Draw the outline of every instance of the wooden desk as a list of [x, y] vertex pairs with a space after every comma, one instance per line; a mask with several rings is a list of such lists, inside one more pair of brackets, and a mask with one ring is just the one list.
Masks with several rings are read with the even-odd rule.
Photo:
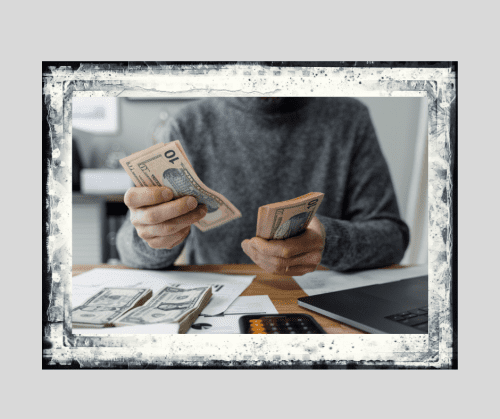
[[[297, 299], [298, 298], [307, 296], [294, 279], [290, 277], [269, 274], [257, 266], [249, 264], [247, 265], [193, 265], [173, 266], [168, 270], [179, 271], [216, 273], [240, 275], [256, 275], [256, 277], [245, 291], [240, 295], [245, 296], [268, 295], [277, 310], [280, 314], [293, 313], [301, 313], [308, 314], [314, 317], [327, 333], [334, 334], [364, 334], [364, 332], [354, 328], [298, 306]], [[99, 265], [73, 265], [73, 277], [95, 268], [133, 269], [123, 265], [112, 265], [103, 264]], [[327, 270], [320, 266], [319, 270]]]

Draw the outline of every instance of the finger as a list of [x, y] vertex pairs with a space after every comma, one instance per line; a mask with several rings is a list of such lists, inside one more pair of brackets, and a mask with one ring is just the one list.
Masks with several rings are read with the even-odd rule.
[[146, 240], [149, 246], [155, 249], [171, 249], [182, 243], [190, 233], [190, 227], [187, 227], [170, 236], [162, 237], [157, 237]]
[[184, 215], [164, 222], [159, 224], [149, 225], [139, 225], [135, 227], [140, 238], [147, 239], [157, 237], [169, 236], [195, 223], [204, 218], [208, 211], [205, 205], [203, 205]]
[[133, 209], [155, 205], [167, 202], [173, 199], [173, 193], [171, 189], [166, 187], [135, 187], [128, 189], [124, 197], [124, 203], [128, 208]]
[[317, 264], [308, 264], [293, 266], [287, 266], [278, 270], [276, 269], [276, 265], [272, 263], [272, 262], [269, 258], [255, 250], [256, 249], [249, 245], [248, 240], [247, 240], [242, 243], [242, 247], [245, 252], [252, 260], [256, 264], [267, 272], [273, 274], [277, 275], [290, 276], [301, 276], [317, 269]]
[[198, 204], [196, 199], [191, 196], [187, 196], [168, 202], [146, 208], [141, 208], [131, 211], [131, 222], [135, 225], [147, 225], [158, 224], [181, 216], [195, 209]]
[[284, 240], [267, 240], [257, 237], [250, 239], [251, 244], [260, 252], [272, 256], [284, 258], [290, 258], [301, 254], [319, 250], [322, 248], [323, 241], [320, 236], [314, 233], [306, 231], [302, 235]]
[[272, 263], [269, 258], [265, 255], [257, 251], [255, 247], [251, 245], [251, 240], [244, 240], [242, 243], [242, 247], [245, 252], [250, 258], [254, 263], [266, 271], [270, 273], [274, 273], [279, 274], [276, 268], [275, 264]]
[[317, 217], [318, 216], [314, 216], [309, 225], [308, 228], [309, 231], [315, 233], [320, 237], [322, 242], [321, 249], [324, 249], [325, 245], [326, 238], [326, 234], [324, 226], [321, 222]]
[[263, 260], [266, 259], [266, 265], [268, 265], [273, 273], [280, 275], [288, 275], [290, 270], [290, 269], [306, 265], [309, 266], [317, 267], [321, 261], [322, 254], [319, 252], [311, 252], [295, 257], [286, 259], [284, 258], [279, 258], [272, 256], [263, 255], [259, 255], [256, 257]]
[[175, 238], [176, 236], [177, 240], [172, 241], [172, 247], [178, 246], [180, 244], [187, 238], [190, 233], [192, 227], [188, 226], [183, 229], [176, 233], [175, 234]]
[[292, 268], [298, 267], [306, 265], [315, 269], [321, 262], [322, 254], [320, 251], [307, 253], [291, 258], [282, 258], [268, 255], [260, 252], [249, 243], [247, 246], [249, 256], [251, 257], [253, 261], [267, 271], [274, 274], [281, 275], [290, 275], [289, 273]]
[[181, 216], [168, 220], [163, 223], [164, 224], [172, 226], [181, 225], [190, 225], [195, 223], [199, 221], [205, 217], [208, 212], [206, 205], [201, 204], [193, 210]]
[[267, 270], [264, 266], [261, 265], [261, 261], [256, 257], [258, 256], [260, 257], [259, 253], [249, 244], [249, 240], [244, 240], [241, 244], [242, 248], [246, 254], [247, 254], [254, 263], [264, 269]]

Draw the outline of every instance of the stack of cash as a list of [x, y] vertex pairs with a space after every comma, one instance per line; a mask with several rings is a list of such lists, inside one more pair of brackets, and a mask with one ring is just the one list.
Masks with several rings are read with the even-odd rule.
[[324, 197], [324, 193], [312, 192], [307, 194], [293, 199], [259, 207], [258, 213], [257, 228], [256, 236], [266, 239], [285, 239], [296, 236], [305, 231], [320, 205]]
[[128, 326], [159, 323], [179, 323], [179, 333], [186, 333], [189, 328], [209, 302], [212, 295], [212, 289], [210, 286], [187, 289], [183, 289], [166, 286], [154, 297], [149, 302], [143, 306], [130, 311], [115, 321], [115, 326]]
[[141, 306], [152, 297], [152, 292], [150, 289], [130, 288], [104, 288], [72, 311], [72, 322], [74, 327], [99, 328], [113, 326], [113, 322], [133, 308]]
[[196, 198], [199, 204], [205, 204], [208, 210], [207, 215], [201, 220], [194, 224], [202, 231], [206, 231], [241, 217], [240, 211], [225, 197], [207, 187], [198, 177], [179, 141], [174, 141], [166, 144], [160, 143], [122, 159], [119, 161], [137, 187], [164, 186], [168, 187], [174, 192], [174, 198], [191, 195]]
[[209, 302], [212, 295], [212, 290], [210, 286], [187, 289], [177, 288], [166, 286], [152, 298], [152, 291], [148, 289], [128, 288], [105, 288], [73, 310], [73, 327], [97, 328], [119, 326], [141, 325], [159, 323], [179, 323], [179, 333], [186, 333], [189, 328]]

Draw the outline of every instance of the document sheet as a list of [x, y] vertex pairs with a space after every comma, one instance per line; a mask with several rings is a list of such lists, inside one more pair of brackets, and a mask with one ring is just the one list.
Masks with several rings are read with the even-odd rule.
[[191, 327], [186, 334], [240, 334], [239, 320], [242, 315], [225, 315], [223, 316], [217, 316], [211, 317], [199, 316], [197, 320], [191, 325]]
[[315, 271], [299, 277], [294, 277], [295, 280], [307, 295], [311, 296], [326, 293], [339, 291], [377, 284], [381, 284], [424, 275], [428, 274], [428, 265], [418, 265], [412, 267], [393, 269], [377, 269], [361, 271], [353, 273], [341, 273], [333, 271]]
[[[250, 284], [255, 276], [239, 275], [232, 275], [192, 272], [161, 271], [97, 268], [72, 278], [72, 307], [74, 308], [81, 304], [101, 289], [107, 287], [150, 288], [154, 294], [167, 285], [175, 287], [186, 288], [198, 287], [202, 285], [212, 286], [213, 295], [210, 301], [201, 314], [207, 316], [213, 316], [222, 314]], [[81, 334], [94, 334], [85, 332]], [[116, 328], [108, 328], [111, 330]], [[117, 330], [112, 332], [117, 333]]]
[[140, 325], [117, 327], [93, 328], [79, 328], [73, 327], [72, 332], [76, 335], [92, 336], [93, 335], [125, 335], [148, 334], [178, 334], [179, 330], [179, 325], [176, 323], [158, 323], [154, 324]]
[[246, 296], [238, 297], [229, 307], [224, 313], [225, 315], [244, 314], [278, 314], [278, 312], [267, 294], [263, 296]]

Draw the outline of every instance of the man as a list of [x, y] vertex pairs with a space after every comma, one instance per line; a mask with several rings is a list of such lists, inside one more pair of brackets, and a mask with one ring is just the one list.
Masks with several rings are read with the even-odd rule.
[[[210, 98], [190, 104], [170, 122], [169, 130], [163, 142], [180, 141], [199, 177], [208, 187], [222, 194], [242, 212], [241, 218], [204, 233], [191, 225], [205, 216], [208, 209], [189, 196], [173, 200], [171, 190], [165, 187], [147, 188], [132, 188], [125, 194], [125, 204], [130, 208], [130, 217], [118, 232], [117, 247], [124, 264], [140, 268], [159, 269], [170, 267], [185, 247], [188, 264], [255, 263], [270, 273], [298, 276], [313, 271], [320, 264], [337, 271], [382, 267], [401, 261], [409, 241], [408, 227], [400, 218], [396, 199], [389, 172], [366, 107], [356, 100], [347, 98]], [[283, 240], [266, 240], [255, 236], [258, 206], [295, 198], [309, 192], [323, 192], [325, 196], [316, 216], [302, 235]]]

